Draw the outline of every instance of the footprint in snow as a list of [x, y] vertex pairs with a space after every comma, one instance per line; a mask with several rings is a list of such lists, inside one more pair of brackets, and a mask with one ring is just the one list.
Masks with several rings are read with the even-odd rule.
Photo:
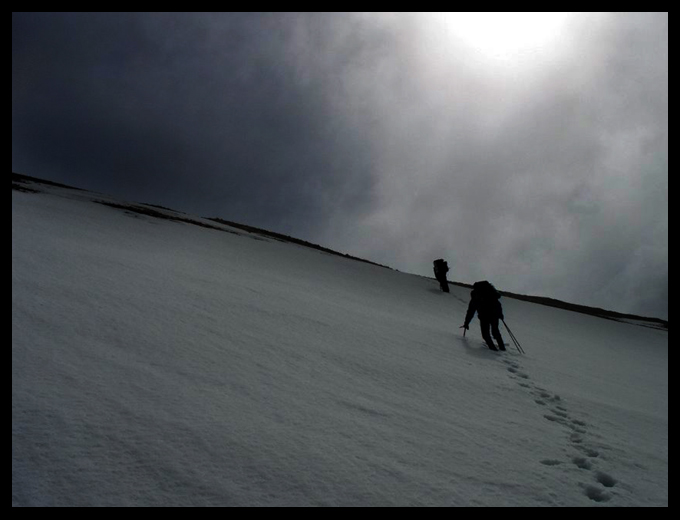
[[512, 374], [522, 379], [526, 380], [530, 379], [529, 376], [521, 371], [521, 366], [517, 363], [511, 360], [504, 359], [502, 360], [507, 366], [507, 371]]
[[576, 448], [583, 452], [587, 457], [594, 458], [598, 458], [601, 454], [596, 450], [589, 447], [583, 446], [577, 446]]
[[520, 365], [516, 362], [510, 359], [504, 358], [501, 360], [506, 364], [515, 368], [519, 368]]
[[587, 470], [591, 470], [593, 466], [591, 462], [585, 458], [581, 457], [574, 457], [573, 459], [572, 457], [572, 462], [580, 469]]
[[590, 499], [596, 502], [607, 502], [611, 500], [611, 495], [605, 491], [593, 485], [588, 485], [584, 487], [585, 495]]
[[600, 471], [598, 471], [595, 476], [597, 481], [598, 482], [605, 487], [610, 488], [614, 487], [618, 482], [615, 478], [608, 474]]
[[618, 482], [616, 479], [605, 473], [601, 472], [596, 472], [595, 477], [597, 482], [606, 489], [603, 489], [596, 485], [589, 484], [587, 485], [583, 485], [585, 495], [590, 499], [596, 502], [607, 502], [612, 499], [612, 495], [605, 490], [610, 489], [614, 487]]
[[575, 432], [570, 435], [570, 441], [571, 443], [576, 445], [580, 445], [583, 443], [584, 439], [583, 435], [581, 433]]
[[565, 412], [563, 408], [555, 408], [553, 409], [552, 410], [553, 414], [557, 416], [565, 419], [569, 417], [568, 413]]

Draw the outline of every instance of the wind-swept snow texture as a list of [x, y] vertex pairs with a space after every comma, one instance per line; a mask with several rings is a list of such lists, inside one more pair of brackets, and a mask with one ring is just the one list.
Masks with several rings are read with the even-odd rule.
[[40, 184], [15, 185], [12, 194], [12, 506], [668, 506], [668, 332], [503, 297], [506, 320], [528, 353], [522, 357], [510, 343], [507, 353], [493, 353], [483, 346], [477, 322], [463, 339], [460, 329], [467, 306], [468, 290], [452, 285], [450, 294], [441, 293], [435, 281], [352, 260], [160, 208], [126, 205], [90, 193]]

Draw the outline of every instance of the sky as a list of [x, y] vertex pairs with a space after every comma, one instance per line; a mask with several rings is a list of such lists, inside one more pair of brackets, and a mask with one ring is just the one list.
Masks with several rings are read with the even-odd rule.
[[12, 13], [12, 170], [132, 200], [153, 203], [208, 217], [219, 217], [284, 233], [415, 274], [431, 275], [433, 259], [447, 258], [452, 281], [491, 280], [501, 290], [539, 295], [646, 316], [668, 318], [668, 13]]

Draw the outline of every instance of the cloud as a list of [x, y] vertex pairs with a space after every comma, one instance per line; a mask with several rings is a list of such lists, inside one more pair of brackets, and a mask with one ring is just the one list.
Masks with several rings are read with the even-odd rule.
[[455, 280], [493, 279], [499, 287], [627, 311], [667, 317], [668, 145], [668, 13], [573, 15], [564, 27], [559, 47], [517, 57], [516, 65], [493, 66], [478, 57], [464, 41], [455, 38], [437, 15], [292, 13], [280, 14], [12, 14], [12, 145], [14, 170], [210, 216], [219, 216], [291, 234], [411, 272], [429, 275], [433, 258], [447, 257]]
[[402, 74], [394, 78], [382, 77], [379, 83], [392, 97], [377, 91], [376, 98], [386, 99], [381, 115], [386, 123], [379, 138], [376, 166], [376, 208], [358, 224], [336, 222], [328, 236], [343, 237], [348, 248], [354, 243], [361, 253], [411, 272], [430, 274], [431, 259], [448, 257], [456, 280], [492, 279], [508, 290], [533, 292], [626, 311], [668, 316], [663, 287], [667, 285], [667, 83], [667, 16], [614, 15], [580, 20], [580, 36], [551, 63], [517, 78], [493, 71], [483, 75], [452, 50], [449, 60], [425, 38], [410, 38], [408, 45], [425, 47], [400, 51]]
[[322, 30], [311, 14], [306, 23], [294, 15], [225, 14], [93, 15], [65, 14], [13, 19], [13, 34], [29, 31], [34, 37], [13, 45], [13, 136], [13, 165], [50, 170], [54, 174], [129, 197], [161, 200], [188, 210], [240, 219], [282, 231], [310, 232], [313, 222], [319, 222], [329, 200], [339, 194], [344, 205], [360, 204], [371, 189], [358, 189], [372, 182], [369, 175], [357, 178], [367, 170], [366, 141], [332, 112], [334, 77], [319, 69], [324, 63], [306, 64], [301, 60], [291, 61], [292, 52], [304, 50], [299, 41], [301, 25], [309, 30]]

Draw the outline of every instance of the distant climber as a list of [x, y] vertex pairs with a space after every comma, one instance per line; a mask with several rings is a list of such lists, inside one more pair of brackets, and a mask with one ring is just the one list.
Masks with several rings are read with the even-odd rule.
[[447, 273], [449, 269], [447, 262], [443, 259], [438, 259], [433, 262], [434, 266], [434, 273], [435, 277], [440, 284], [441, 291], [448, 293], [449, 291], [448, 283], [447, 278]]
[[[471, 293], [471, 298], [466, 315], [464, 325], [460, 328], [468, 329], [476, 311], [480, 320], [482, 336], [488, 347], [494, 351], [500, 350], [505, 351], [506, 349], [499, 328], [499, 321], [504, 319], [502, 307], [499, 300], [501, 295], [489, 281], [482, 281], [474, 283]], [[491, 338], [491, 334], [498, 344], [498, 349], [494, 344]]]

